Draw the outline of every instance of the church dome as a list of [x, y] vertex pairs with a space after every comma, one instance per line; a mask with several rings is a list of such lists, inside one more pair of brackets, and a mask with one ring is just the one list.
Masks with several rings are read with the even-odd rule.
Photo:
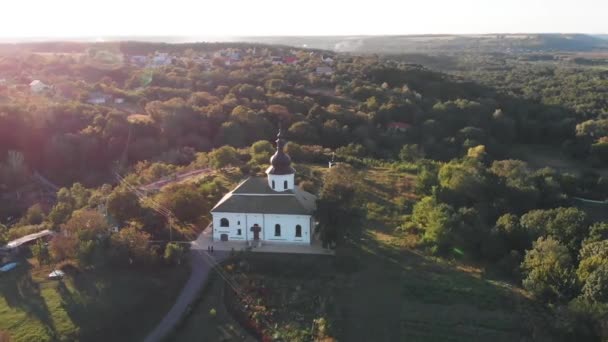
[[291, 158], [284, 152], [285, 140], [282, 139], [281, 130], [279, 131], [276, 142], [277, 150], [274, 155], [270, 158], [270, 162], [271, 166], [268, 172], [270, 174], [280, 175], [293, 174], [296, 172], [291, 166]]

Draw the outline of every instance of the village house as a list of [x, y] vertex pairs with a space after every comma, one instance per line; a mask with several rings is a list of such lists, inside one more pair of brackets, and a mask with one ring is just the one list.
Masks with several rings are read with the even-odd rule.
[[266, 171], [266, 177], [250, 177], [243, 181], [221, 199], [211, 210], [212, 218], [212, 231], [213, 241], [238, 241], [259, 246], [263, 243], [298, 244], [311, 245], [315, 222], [313, 215], [316, 208], [316, 197], [295, 185], [295, 171], [291, 165], [291, 159], [283, 150], [286, 143], [279, 130], [276, 142], [277, 148], [276, 152], [270, 159], [270, 165]]
[[143, 55], [135, 55], [130, 57], [130, 62], [135, 65], [138, 66], [142, 67], [146, 65], [148, 61], [148, 57]]
[[169, 65], [172, 63], [172, 58], [168, 53], [164, 53], [156, 52], [152, 59], [150, 63], [152, 67], [159, 67]]
[[6, 245], [3, 249], [5, 252], [12, 253], [17, 253], [25, 248], [30, 246], [38, 241], [38, 240], [49, 241], [55, 233], [53, 231], [46, 229], [48, 230], [43, 230], [39, 232], [27, 235], [9, 242]]
[[394, 121], [389, 123], [386, 127], [389, 132], [399, 133], [406, 132], [412, 126], [408, 123], [402, 122], [394, 122]]
[[271, 56], [271, 64], [276, 65], [280, 65], [284, 64], [283, 58], [280, 56]]
[[334, 59], [330, 57], [322, 56], [321, 58], [324, 63], [328, 65], [333, 65], [334, 61]]
[[88, 98], [87, 101], [89, 104], [104, 104], [108, 101], [111, 100], [111, 95], [108, 95], [101, 92], [93, 92], [91, 93], [90, 93]]
[[332, 70], [334, 69], [328, 66], [318, 66], [315, 71], [316, 74], [319, 75], [332, 75], [334, 71]]
[[41, 81], [39, 80], [33, 80], [29, 85], [31, 91], [35, 93], [40, 93], [45, 91], [50, 88], [50, 87]]
[[286, 64], [292, 65], [293, 64], [297, 64], [298, 60], [297, 57], [293, 56], [287, 56], [283, 57], [283, 63]]

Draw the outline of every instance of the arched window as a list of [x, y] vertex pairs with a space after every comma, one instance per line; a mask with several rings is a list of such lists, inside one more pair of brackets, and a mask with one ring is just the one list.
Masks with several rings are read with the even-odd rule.
[[220, 227], [229, 227], [229, 220], [226, 218], [222, 218], [220, 221]]
[[275, 224], [275, 232], [274, 236], [281, 236], [281, 228], [280, 224]]
[[288, 182], [286, 179], [284, 182], [284, 189], [287, 189], [288, 187]]
[[276, 181], [272, 180], [272, 189], [275, 189], [275, 182]]
[[296, 237], [302, 237], [302, 229], [301, 225], [296, 225], [295, 236]]

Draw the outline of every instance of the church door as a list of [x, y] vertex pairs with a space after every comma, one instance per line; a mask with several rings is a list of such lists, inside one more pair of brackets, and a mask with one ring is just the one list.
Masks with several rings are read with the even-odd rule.
[[253, 232], [253, 238], [256, 242], [257, 241], [261, 238], [259, 236], [261, 229], [261, 228], [258, 224], [254, 224], [251, 228], [250, 230]]

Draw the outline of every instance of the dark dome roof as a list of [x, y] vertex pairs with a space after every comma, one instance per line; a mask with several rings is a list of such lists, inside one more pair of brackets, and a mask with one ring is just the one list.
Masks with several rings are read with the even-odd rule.
[[271, 167], [268, 173], [278, 175], [292, 174], [296, 172], [291, 166], [291, 158], [284, 152], [285, 140], [283, 140], [281, 135], [281, 131], [280, 129], [276, 139], [277, 150], [270, 160]]

